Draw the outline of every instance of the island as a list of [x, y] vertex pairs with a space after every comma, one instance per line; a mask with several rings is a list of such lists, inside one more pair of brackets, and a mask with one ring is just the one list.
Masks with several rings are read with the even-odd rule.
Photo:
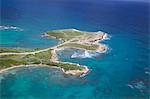
[[42, 37], [50, 38], [54, 38], [59, 40], [60, 42], [55, 46], [44, 49], [29, 49], [19, 48], [21, 49], [13, 48], [0, 48], [0, 73], [1, 73], [9, 69], [25, 66], [34, 66], [32, 65], [41, 66], [47, 66], [52, 67], [59, 68], [66, 74], [74, 75], [79, 76], [86, 75], [89, 70], [87, 66], [80, 65], [75, 63], [65, 62], [63, 62], [58, 59], [57, 52], [66, 48], [70, 48], [79, 49], [87, 51], [96, 52], [102, 52], [107, 50], [107, 46], [103, 44], [100, 43], [100, 41], [106, 38], [107, 38], [107, 33], [105, 33], [101, 31], [96, 32], [92, 32], [80, 31], [76, 29], [63, 29], [59, 30], [51, 30], [47, 32], [42, 34]]

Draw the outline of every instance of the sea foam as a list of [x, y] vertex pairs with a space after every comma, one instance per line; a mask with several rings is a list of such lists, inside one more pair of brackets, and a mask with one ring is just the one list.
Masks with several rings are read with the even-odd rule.
[[15, 26], [0, 26], [0, 30], [14, 30], [19, 31], [23, 31], [23, 29]]
[[105, 40], [110, 40], [112, 36], [106, 33], [105, 33], [103, 37], [102, 41]]
[[74, 52], [71, 56], [71, 58], [91, 58], [98, 55], [98, 53], [94, 53], [86, 51], [85, 51], [81, 53], [77, 52]]

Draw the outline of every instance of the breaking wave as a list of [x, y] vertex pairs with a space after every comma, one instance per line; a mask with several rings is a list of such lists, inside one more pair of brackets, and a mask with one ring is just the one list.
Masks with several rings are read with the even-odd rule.
[[98, 53], [94, 53], [86, 51], [82, 52], [84, 53], [74, 52], [71, 56], [71, 58], [91, 58], [98, 55]]
[[0, 30], [14, 30], [19, 31], [23, 31], [23, 29], [15, 26], [0, 26]]
[[[74, 52], [71, 56], [71, 58], [92, 58], [97, 56], [101, 54], [108, 53], [110, 53], [112, 49], [108, 46], [109, 45], [103, 44], [108, 47], [103, 51], [99, 52], [90, 52], [86, 50], [83, 52], [84, 51], [80, 52]], [[103, 40], [108, 40], [112, 37], [111, 36], [110, 37], [107, 33], [106, 36], [105, 35]]]
[[106, 33], [105, 33], [103, 37], [102, 41], [105, 40], [110, 40], [111, 39], [111, 35], [110, 35]]
[[147, 91], [147, 87], [143, 81], [134, 81], [136, 82], [129, 83], [127, 86], [133, 89], [136, 89], [143, 93], [146, 89]]

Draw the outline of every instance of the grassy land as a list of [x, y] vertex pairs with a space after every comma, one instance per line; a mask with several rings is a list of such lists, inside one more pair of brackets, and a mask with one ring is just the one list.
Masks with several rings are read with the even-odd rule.
[[0, 53], [12, 52], [16, 53], [27, 52], [36, 51], [33, 49], [29, 49], [17, 48], [0, 48]]
[[34, 55], [33, 54], [23, 55], [8, 55], [0, 56], [0, 69], [6, 68], [9, 67], [16, 65], [22, 65], [37, 64], [46, 64], [50, 63], [51, 54], [49, 49], [48, 51], [41, 52]]
[[49, 63], [51, 64], [47, 64], [47, 65], [59, 67], [64, 69], [65, 71], [70, 70], [83, 70], [84, 68], [75, 64], [63, 63]]
[[76, 48], [80, 48], [83, 49], [81, 48], [88, 50], [96, 50], [98, 47], [99, 46], [94, 44], [92, 45], [85, 45], [74, 43], [69, 43], [59, 46], [59, 48], [63, 47]]
[[47, 34], [51, 37], [55, 37], [53, 38], [59, 39], [65, 41], [67, 41], [71, 39], [76, 37], [77, 36], [83, 35], [85, 33], [78, 31], [74, 31], [70, 29], [66, 29], [62, 30], [55, 30], [47, 32]]
[[[28, 53], [30, 54], [25, 54], [7, 55], [0, 56], [0, 69], [2, 69], [18, 65], [22, 65], [39, 64], [43, 64], [51, 66], [61, 67], [62, 68], [66, 71], [67, 70], [81, 70], [84, 68], [80, 66], [75, 64], [65, 63], [59, 62], [61, 63], [52, 63], [50, 60], [52, 55], [51, 54], [52, 49], [50, 49], [46, 51], [45, 50], [41, 52], [36, 52], [36, 54]], [[64, 41], [64, 42], [83, 35], [87, 33], [83, 32], [82, 32], [75, 30], [69, 29], [66, 29], [62, 30], [55, 30], [47, 32], [47, 35], [49, 35], [49, 37], [53, 37], [60, 40]], [[75, 44], [76, 41], [73, 42], [75, 43], [71, 42], [73, 43], [69, 43], [59, 46], [59, 48], [63, 47], [78, 48], [90, 50], [96, 50], [98, 46], [99, 45], [84, 45], [76, 43]], [[30, 52], [31, 52], [39, 50], [40, 49], [29, 49], [13, 48], [0, 48], [0, 53], [5, 53], [9, 52], [13, 53]], [[88, 34], [88, 36], [90, 35], [92, 34]]]
[[75, 64], [63, 63], [54, 63], [50, 62], [51, 54], [51, 50], [47, 50], [49, 51], [46, 51], [34, 54], [33, 56], [33, 54], [23, 55], [8, 55], [0, 56], [0, 69], [2, 69], [14, 66], [20, 65], [24, 65], [37, 64], [44, 64], [46, 65], [59, 67], [64, 68], [65, 71], [70, 70], [78, 70], [76, 69], [81, 70], [84, 68], [82, 67], [81, 67]]

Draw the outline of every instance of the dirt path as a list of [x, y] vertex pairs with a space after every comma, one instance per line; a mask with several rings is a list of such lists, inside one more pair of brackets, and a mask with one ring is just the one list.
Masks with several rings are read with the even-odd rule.
[[[83, 37], [86, 37], [86, 34], [84, 34], [79, 36], [78, 36], [67, 41], [57, 45], [56, 46], [44, 49], [32, 52], [28, 52], [18, 53], [6, 52], [8, 53], [0, 53], [0, 56], [7, 55], [23, 55], [34, 54], [42, 52], [47, 51], [51, 49], [52, 51], [51, 50], [52, 56], [53, 59], [51, 60], [57, 60], [57, 54], [56, 53], [58, 49], [59, 51], [59, 48], [57, 47], [64, 45], [73, 41], [74, 40], [82, 41], [79, 43], [81, 43], [85, 44], [83, 42], [86, 42], [79, 39], [83, 38], [84, 39]], [[85, 41], [88, 42], [88, 39]]]
[[47, 48], [45, 49], [44, 49], [32, 52], [28, 52], [18, 53], [8, 53], [10, 52], [6, 53], [0, 53], [0, 56], [5, 55], [23, 55], [34, 54], [38, 53], [49, 50], [50, 49], [52, 48]]
[[[26, 52], [18, 53], [14, 53], [10, 52], [9, 54], [9, 52], [5, 53], [0, 53], [0, 56], [7, 55], [22, 55], [35, 54], [46, 51], [51, 50], [51, 54], [52, 56], [50, 60], [50, 61], [55, 63], [60, 62], [65, 64], [67, 63], [59, 61], [57, 55], [57, 51], [61, 49], [61, 47], [60, 46], [70, 43], [74, 41], [76, 43], [80, 42], [82, 44], [90, 43], [90, 40], [95, 40], [100, 39], [96, 36], [92, 36], [94, 37], [90, 39], [88, 38], [87, 38], [86, 34], [85, 34], [78, 36], [67, 41], [62, 43], [55, 46], [40, 50], [32, 52]], [[82, 75], [87, 73], [89, 70], [86, 66], [84, 66], [84, 70], [80, 71], [82, 70], [71, 70], [65, 71], [63, 70], [65, 69], [61, 68], [64, 73], [67, 74], [78, 75], [82, 76]], [[75, 40], [79, 41], [77, 42], [73, 40]], [[98, 43], [97, 41], [96, 43]], [[13, 66], [12, 68], [14, 68]]]

